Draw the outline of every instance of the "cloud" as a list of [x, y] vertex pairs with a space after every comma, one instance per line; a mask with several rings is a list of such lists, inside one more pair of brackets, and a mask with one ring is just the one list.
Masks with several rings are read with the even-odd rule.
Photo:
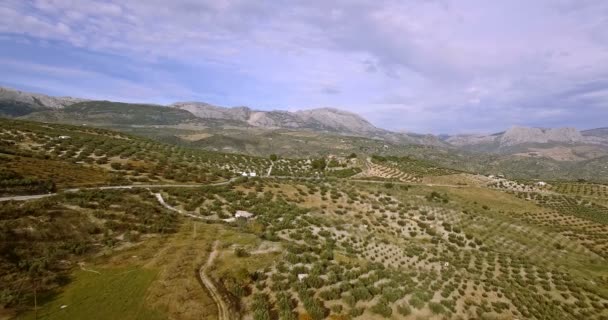
[[[514, 123], [568, 125], [572, 121], [581, 126], [600, 124], [599, 117], [605, 115], [608, 81], [608, 2], [600, 0], [562, 0], [516, 1], [384, 0], [291, 1], [215, 0], [136, 1], [100, 0], [5, 0], [0, 6], [0, 35], [13, 41], [57, 42], [105, 57], [123, 57], [106, 63], [125, 63], [116, 69], [129, 69], [130, 61], [135, 61], [142, 76], [129, 85], [154, 86], [147, 90], [134, 90], [144, 96], [152, 90], [151, 98], [159, 99], [159, 89], [187, 95], [184, 99], [199, 96], [212, 96], [229, 103], [252, 104], [256, 107], [303, 108], [317, 106], [337, 106], [370, 115], [375, 124], [388, 128], [442, 132], [466, 130], [496, 130]], [[119, 89], [121, 76], [108, 77], [107, 92]], [[169, 78], [170, 86], [159, 80], [143, 81], [148, 76]], [[42, 72], [51, 76], [58, 70], [47, 69]]]

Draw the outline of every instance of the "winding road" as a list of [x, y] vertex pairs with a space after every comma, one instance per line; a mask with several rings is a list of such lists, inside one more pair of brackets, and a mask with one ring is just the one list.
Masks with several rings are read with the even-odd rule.
[[[106, 186], [83, 188], [77, 188], [65, 189], [60, 192], [75, 192], [87, 190], [107, 190], [126, 189], [143, 188], [147, 189], [156, 188], [193, 188], [205, 186], [217, 186], [226, 185], [236, 180], [238, 178], [233, 178], [226, 181], [208, 184], [161, 184], [155, 185], [151, 184], [147, 185], [130, 185], [110, 186]], [[4, 197], [0, 197], [0, 202], [7, 201], [24, 201], [38, 199], [46, 197], [53, 196], [59, 194], [59, 192], [52, 193], [33, 195], [11, 196]]]
[[[208, 184], [162, 184], [134, 185], [106, 186], [82, 188], [77, 188], [65, 189], [60, 192], [75, 192], [87, 190], [109, 190], [126, 189], [143, 188], [147, 189], [158, 188], [194, 188], [206, 186], [217, 186], [226, 185], [238, 179], [240, 177], [236, 177], [225, 181]], [[369, 183], [374, 183], [379, 184], [389, 182], [398, 185], [421, 185], [430, 186], [459, 188], [466, 187], [461, 185], [437, 184], [430, 184], [412, 183], [388, 181], [384, 180], [344, 179], [352, 182]], [[59, 192], [54, 193], [31, 195], [12, 196], [0, 197], [0, 202], [9, 201], [22, 201], [33, 200], [53, 196], [59, 194]], [[316, 177], [277, 176], [268, 176], [264, 177], [257, 177], [259, 178], [282, 179], [318, 180], [322, 178]]]

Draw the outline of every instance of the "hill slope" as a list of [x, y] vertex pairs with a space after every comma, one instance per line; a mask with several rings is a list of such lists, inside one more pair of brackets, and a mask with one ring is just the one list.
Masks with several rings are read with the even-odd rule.
[[196, 122], [200, 119], [186, 111], [155, 105], [122, 103], [106, 101], [86, 101], [73, 104], [58, 110], [48, 110], [29, 114], [23, 117], [32, 120], [74, 123], [89, 123], [115, 125], [173, 125], [181, 123]]
[[0, 87], [0, 116], [22, 116], [36, 111], [54, 109], [60, 109], [78, 102], [86, 101], [84, 99], [75, 98], [69, 97], [53, 97], [41, 94], [32, 93]]

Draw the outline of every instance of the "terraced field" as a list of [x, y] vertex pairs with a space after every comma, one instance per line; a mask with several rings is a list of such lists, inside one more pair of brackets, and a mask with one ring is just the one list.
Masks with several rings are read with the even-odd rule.
[[392, 167], [379, 164], [372, 163], [368, 163], [367, 169], [363, 176], [392, 180], [403, 182], [421, 182], [421, 177], [417, 177], [408, 173], [404, 172], [399, 169]]
[[605, 199], [608, 198], [608, 185], [588, 183], [562, 182], [550, 182], [546, 189], [555, 192], [569, 195], [590, 197], [603, 198]]

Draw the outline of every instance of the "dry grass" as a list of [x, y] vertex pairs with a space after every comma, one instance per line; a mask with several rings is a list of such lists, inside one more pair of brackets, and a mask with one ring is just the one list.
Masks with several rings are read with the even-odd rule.
[[26, 177], [34, 177], [41, 180], [53, 180], [58, 187], [77, 187], [98, 185], [109, 181], [109, 174], [103, 170], [70, 163], [64, 161], [46, 160], [34, 158], [20, 157], [10, 157], [11, 161], [3, 163], [6, 168]]

